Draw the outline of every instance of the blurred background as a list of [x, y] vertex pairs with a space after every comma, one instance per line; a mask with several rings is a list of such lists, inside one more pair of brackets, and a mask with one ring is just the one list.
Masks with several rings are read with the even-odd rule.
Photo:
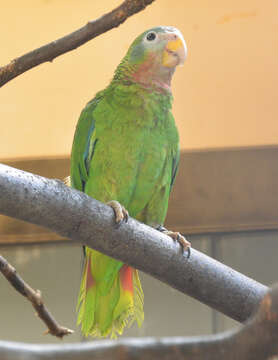
[[[278, 176], [277, 158], [278, 154], [278, 85], [278, 2], [273, 0], [262, 2], [258, 0], [233, 1], [207, 0], [199, 1], [157, 0], [144, 11], [132, 17], [120, 27], [100, 36], [79, 48], [48, 63], [38, 66], [1, 87], [0, 104], [0, 160], [12, 166], [49, 177], [64, 178], [69, 172], [69, 157], [75, 126], [82, 108], [95, 94], [109, 83], [115, 69], [135, 37], [147, 29], [157, 25], [171, 25], [181, 29], [188, 46], [188, 58], [184, 66], [176, 71], [173, 81], [174, 104], [173, 109], [180, 136], [182, 152], [180, 169], [169, 207], [167, 226], [185, 233], [196, 248], [266, 285], [278, 280], [276, 255], [278, 248], [277, 192]], [[57, 319], [64, 325], [75, 329], [75, 307], [81, 273], [81, 248], [43, 229], [1, 216], [0, 221], [0, 253], [8, 259], [30, 285], [41, 290], [46, 303]], [[1, 4], [2, 19], [0, 24], [1, 66], [33, 49], [69, 33], [117, 6], [122, 1], [58, 0], [15, 0]], [[125, 336], [162, 336], [207, 334], [231, 328], [236, 323], [192, 299], [185, 296], [142, 273], [145, 296], [146, 321], [140, 331], [135, 327], [126, 331]], [[27, 301], [14, 292], [6, 281], [0, 276], [0, 339], [33, 342], [58, 342], [53, 337], [43, 336], [44, 328]], [[66, 341], [79, 341], [81, 337], [77, 329]]]

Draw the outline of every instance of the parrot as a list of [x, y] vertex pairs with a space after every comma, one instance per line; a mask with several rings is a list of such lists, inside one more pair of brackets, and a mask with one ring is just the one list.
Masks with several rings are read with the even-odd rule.
[[[116, 69], [109, 85], [103, 90], [98, 92], [82, 111], [77, 124], [72, 145], [70, 173], [70, 183], [72, 187], [94, 198], [111, 206], [115, 214], [115, 223], [123, 227], [130, 216], [168, 235], [181, 244], [183, 250], [190, 249], [190, 244], [181, 234], [167, 230], [163, 226], [167, 211], [169, 196], [177, 173], [179, 161], [179, 136], [171, 110], [172, 104], [171, 80], [177, 66], [183, 64], [187, 55], [187, 47], [181, 32], [176, 28], [169, 26], [158, 26], [144, 32], [133, 41], [126, 54]], [[84, 336], [115, 338], [123, 333], [124, 328], [136, 321], [140, 328], [144, 319], [143, 301], [144, 297], [137, 269], [88, 247], [84, 247], [84, 260], [80, 290], [77, 303], [77, 324], [81, 326], [81, 331]]]

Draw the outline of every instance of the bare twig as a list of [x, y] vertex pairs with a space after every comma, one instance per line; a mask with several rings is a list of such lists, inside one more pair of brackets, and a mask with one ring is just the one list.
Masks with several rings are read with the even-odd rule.
[[103, 360], [107, 359], [122, 360], [136, 360], [140, 359], [149, 360], [183, 360], [187, 359], [194, 360], [213, 360], [217, 359], [234, 360], [264, 360], [269, 359], [278, 354], [278, 285], [276, 285], [264, 298], [255, 316], [243, 326], [231, 331], [214, 335], [198, 337], [161, 338], [161, 339], [150, 338], [130, 339], [125, 339], [118, 341], [97, 341], [89, 343], [58, 345], [36, 345], [15, 343], [0, 341], [0, 356], [1, 360], [19, 360], [23, 358], [31, 360], [46, 360], [50, 359], [63, 360]]
[[120, 260], [141, 270], [208, 305], [239, 321], [245, 321], [256, 309], [259, 302], [267, 291], [267, 287], [247, 277], [203, 254], [193, 249], [189, 259], [181, 251], [179, 244], [175, 243], [167, 236], [131, 218], [119, 228], [115, 227], [114, 215], [111, 207], [105, 205], [78, 191], [65, 186], [61, 181], [51, 180], [0, 164], [0, 213], [46, 227], [58, 233]]
[[140, 11], [156, 0], [125, 0], [123, 3], [112, 11], [95, 20], [89, 22], [81, 28], [63, 37], [51, 42], [20, 57], [15, 59], [8, 64], [0, 68], [0, 87], [17, 76], [38, 65], [48, 61], [52, 61], [57, 57], [65, 53], [75, 49], [92, 39], [123, 23], [127, 18]]
[[65, 327], [59, 325], [52, 315], [46, 307], [43, 302], [40, 290], [35, 290], [28, 285], [17, 273], [14, 267], [11, 266], [6, 259], [0, 256], [0, 270], [5, 277], [18, 292], [29, 300], [32, 304], [36, 311], [38, 315], [46, 325], [48, 329], [46, 333], [49, 333], [57, 337], [62, 338], [66, 335], [73, 333], [73, 331]]

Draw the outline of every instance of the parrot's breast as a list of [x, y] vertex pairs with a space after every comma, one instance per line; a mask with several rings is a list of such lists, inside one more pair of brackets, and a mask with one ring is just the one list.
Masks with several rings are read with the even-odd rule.
[[[172, 156], [178, 145], [178, 135], [170, 108], [169, 97], [162, 99], [160, 95], [154, 94], [147, 96], [142, 93], [137, 94], [137, 100], [130, 99], [126, 92], [122, 93], [128, 101], [124, 107], [123, 96], [118, 103], [119, 89], [114, 96], [99, 103], [93, 114], [96, 121], [95, 125], [97, 142], [94, 150], [94, 154], [90, 164], [89, 177], [86, 185], [85, 192], [98, 200], [105, 202], [116, 200], [126, 207], [130, 215], [148, 223], [159, 223], [165, 219], [170, 189], [172, 165]], [[161, 197], [156, 200], [159, 211], [147, 207], [157, 193], [161, 193]], [[154, 213], [149, 216], [149, 212]], [[149, 222], [148, 218], [152, 218]]]

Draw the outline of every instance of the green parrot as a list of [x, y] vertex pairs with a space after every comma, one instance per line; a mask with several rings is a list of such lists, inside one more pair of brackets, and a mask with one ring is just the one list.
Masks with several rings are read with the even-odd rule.
[[[114, 210], [116, 223], [121, 224], [128, 220], [128, 214], [142, 222], [163, 231], [174, 239], [179, 241], [184, 249], [189, 248], [190, 243], [178, 233], [169, 231], [162, 227], [166, 215], [169, 195], [177, 172], [179, 160], [179, 137], [171, 110], [172, 104], [171, 79], [177, 65], [183, 64], [187, 53], [186, 44], [180, 31], [173, 27], [160, 26], [149, 30], [137, 37], [116, 70], [112, 81], [104, 90], [97, 93], [94, 99], [90, 101], [81, 113], [76, 129], [72, 148], [70, 182], [72, 187], [79, 190], [100, 201], [108, 203]], [[84, 251], [85, 257], [83, 272], [77, 307], [79, 311], [77, 323], [81, 325], [81, 330], [84, 336], [115, 337], [122, 334], [124, 327], [131, 324], [135, 320], [140, 327], [144, 319], [143, 304], [143, 293], [137, 270], [90, 248], [86, 247]]]

